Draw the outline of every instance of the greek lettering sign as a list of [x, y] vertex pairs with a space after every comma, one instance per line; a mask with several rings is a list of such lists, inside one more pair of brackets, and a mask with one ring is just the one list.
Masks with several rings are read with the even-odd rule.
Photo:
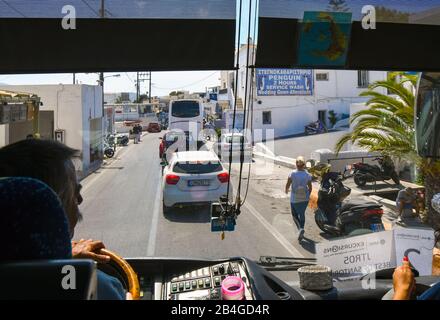
[[357, 236], [344, 239], [331, 241], [317, 244], [316, 250], [317, 260], [318, 264], [326, 265], [332, 269], [334, 278], [340, 278], [358, 276], [369, 273], [373, 270], [377, 270], [395, 267], [395, 258], [393, 254], [393, 231], [386, 231], [384, 232], [377, 232], [365, 235]]
[[257, 96], [291, 96], [295, 95], [304, 96], [308, 96], [313, 95], [313, 70], [291, 69], [276, 69], [260, 68], [256, 70], [257, 84]]
[[339, 278], [359, 276], [383, 269], [394, 268], [400, 264], [405, 254], [409, 259], [414, 268], [418, 270], [420, 275], [432, 275], [432, 252], [434, 245], [434, 232], [430, 229], [421, 229], [399, 228], [391, 231], [379, 232], [322, 243], [317, 244], [316, 251], [318, 265], [319, 264], [325, 265], [332, 268], [334, 278]]

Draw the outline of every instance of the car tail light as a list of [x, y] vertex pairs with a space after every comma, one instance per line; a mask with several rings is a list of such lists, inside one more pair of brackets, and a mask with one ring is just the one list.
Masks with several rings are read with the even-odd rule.
[[368, 209], [366, 210], [365, 210], [362, 216], [363, 219], [369, 218], [371, 216], [380, 216], [384, 214], [383, 209]]
[[227, 183], [229, 180], [229, 174], [227, 172], [223, 172], [223, 173], [218, 174], [218, 176], [217, 176], [220, 182], [223, 183]]
[[166, 176], [166, 183], [170, 185], [175, 185], [179, 182], [180, 178], [179, 176], [171, 174], [167, 175]]

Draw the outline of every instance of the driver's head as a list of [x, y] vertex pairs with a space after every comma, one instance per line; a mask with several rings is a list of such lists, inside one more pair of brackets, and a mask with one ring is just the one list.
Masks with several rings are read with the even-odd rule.
[[69, 231], [72, 238], [75, 226], [82, 217], [78, 207], [82, 200], [80, 193], [81, 186], [77, 180], [75, 168], [72, 159], [78, 152], [56, 141], [33, 139], [27, 139], [6, 146], [0, 149], [0, 177], [29, 177], [37, 179], [44, 182], [55, 191], [59, 197], [66, 213], [69, 224]]

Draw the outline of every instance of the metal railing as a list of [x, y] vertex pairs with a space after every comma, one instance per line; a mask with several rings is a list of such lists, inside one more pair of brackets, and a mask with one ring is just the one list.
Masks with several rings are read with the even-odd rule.
[[361, 159], [362, 163], [365, 163], [365, 159], [376, 158], [380, 157], [377, 155], [374, 156], [363, 156], [351, 157], [337, 158], [333, 158], [327, 159], [327, 163], [330, 164], [331, 164], [331, 161], [339, 161], [350, 160], [354, 160]]
[[[365, 159], [375, 159], [379, 157], [378, 155], [371, 155], [367, 156], [350, 157], [338, 158], [333, 158], [327, 159], [327, 163], [331, 165], [331, 162], [334, 161], [354, 160], [362, 160], [360, 161], [364, 164], [365, 163]], [[374, 192], [376, 195], [377, 191], [377, 181], [375, 181], [373, 182], [374, 188]]]

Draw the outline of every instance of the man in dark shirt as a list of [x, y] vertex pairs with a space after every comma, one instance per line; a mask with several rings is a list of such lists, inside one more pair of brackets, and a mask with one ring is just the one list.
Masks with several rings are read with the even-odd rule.
[[[81, 184], [78, 183], [75, 169], [72, 159], [78, 152], [56, 141], [35, 139], [27, 139], [6, 146], [0, 149], [0, 177], [28, 177], [40, 180], [53, 189], [60, 199], [68, 220], [70, 237], [73, 238], [75, 226], [82, 218], [79, 207], [83, 200], [81, 193]], [[101, 241], [87, 240], [82, 239], [78, 241], [72, 241], [72, 257], [82, 259], [91, 259], [101, 263], [106, 263], [110, 261], [110, 257], [100, 254], [99, 250], [105, 247]], [[98, 270], [98, 299], [117, 300], [131, 298], [125, 292], [120, 282], [115, 278], [109, 276]]]

